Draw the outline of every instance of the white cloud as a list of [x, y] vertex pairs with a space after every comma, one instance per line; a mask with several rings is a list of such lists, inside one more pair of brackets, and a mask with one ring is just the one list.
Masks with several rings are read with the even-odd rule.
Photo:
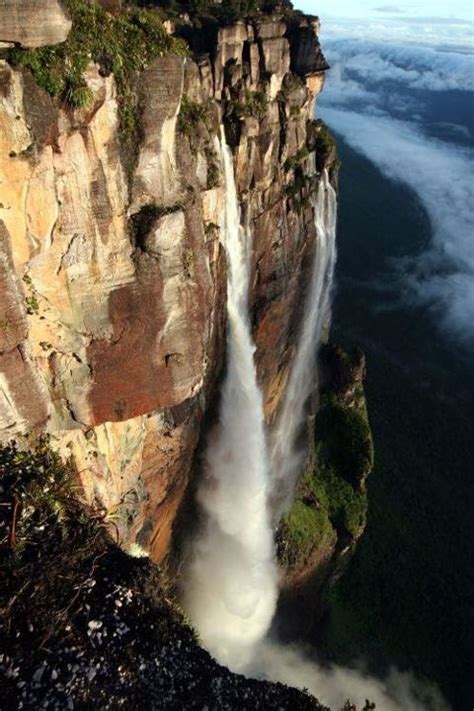
[[392, 669], [384, 680], [374, 678], [361, 669], [352, 669], [335, 666], [323, 666], [318, 664], [296, 646], [286, 646], [266, 641], [258, 649], [253, 668], [253, 675], [281, 682], [301, 689], [305, 688], [322, 702], [334, 709], [342, 708], [346, 700], [350, 699], [358, 708], [362, 708], [367, 699], [376, 704], [376, 708], [385, 711], [448, 711], [449, 707], [443, 699], [435, 686], [416, 679], [412, 674], [400, 672]]
[[[411, 120], [416, 111], [416, 102], [410, 92], [413, 87], [438, 91], [444, 88], [473, 89], [473, 78], [470, 74], [471, 58], [419, 48], [350, 41], [329, 42], [329, 58], [333, 65], [321, 102], [320, 113], [332, 128], [343, 136], [351, 146], [375, 163], [387, 176], [410, 186], [418, 196], [431, 219], [433, 238], [425, 254], [399, 262], [398, 266], [407, 298], [422, 300], [435, 310], [442, 326], [465, 341], [474, 340], [474, 201], [473, 152], [426, 136], [417, 122], [393, 118], [393, 106], [397, 108], [399, 117], [403, 108]], [[394, 84], [400, 84], [400, 92], [393, 88]]]
[[[339, 83], [353, 79], [363, 82], [378, 83], [390, 81], [399, 82], [411, 88], [435, 91], [456, 90], [474, 90], [474, 55], [466, 55], [455, 52], [441, 51], [428, 47], [417, 47], [410, 45], [353, 40], [327, 40], [324, 47], [331, 66], [339, 65], [339, 75], [328, 82], [328, 93]], [[351, 90], [348, 86], [346, 90]]]
[[400, 13], [404, 12], [399, 6], [393, 5], [386, 5], [384, 6], [374, 7], [373, 10], [377, 12], [386, 13]]
[[465, 19], [461, 17], [415, 16], [410, 17], [400, 13], [391, 16], [385, 14], [376, 13], [363, 17], [334, 17], [329, 14], [321, 16], [322, 24], [322, 43], [326, 47], [327, 40], [333, 38], [352, 40], [356, 38], [363, 40], [383, 41], [393, 43], [411, 43], [414, 48], [422, 46], [437, 48], [443, 47], [469, 53], [474, 53], [474, 36], [472, 19]]

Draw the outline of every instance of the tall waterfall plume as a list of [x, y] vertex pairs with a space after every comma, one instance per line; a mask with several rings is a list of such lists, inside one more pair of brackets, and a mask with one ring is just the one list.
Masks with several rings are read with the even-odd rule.
[[[297, 445], [299, 431], [304, 423], [308, 397], [315, 387], [316, 357], [329, 313], [335, 262], [336, 196], [326, 171], [322, 175], [314, 202], [317, 236], [313, 270], [295, 356], [279, 418], [273, 432], [271, 452], [267, 449], [262, 396], [257, 385], [248, 306], [250, 267], [249, 231], [241, 228], [231, 153], [222, 134], [221, 151], [225, 176], [226, 202], [221, 224], [228, 263], [228, 295], [227, 372], [223, 387], [219, 423], [209, 439], [205, 464], [205, 475], [197, 494], [205, 525], [197, 538], [184, 582], [184, 604], [206, 647], [220, 662], [237, 671], [307, 689], [335, 708], [343, 705], [349, 688], [354, 701], [362, 704], [367, 697], [388, 711], [420, 711], [428, 706], [418, 701], [414, 680], [393, 670], [385, 680], [374, 679], [356, 670], [337, 667], [322, 668], [295, 647], [285, 647], [267, 636], [276, 607], [278, 585], [271, 520], [270, 505], [276, 490], [283, 491], [280, 513], [290, 505], [297, 476], [301, 472], [305, 451]], [[434, 690], [428, 707], [438, 711], [448, 711]]]
[[328, 172], [324, 169], [318, 188], [314, 203], [317, 238], [312, 274], [296, 353], [292, 366], [284, 399], [271, 440], [271, 456], [273, 475], [273, 486], [274, 514], [277, 521], [292, 502], [296, 481], [301, 472], [306, 450], [298, 445], [298, 435], [305, 419], [306, 405], [308, 397], [315, 388], [316, 360], [324, 329], [329, 317], [331, 296], [336, 258], [336, 239], [337, 195], [330, 182]]
[[228, 291], [227, 370], [223, 388], [219, 423], [210, 438], [206, 455], [204, 479], [199, 488], [198, 501], [203, 514], [204, 528], [195, 543], [185, 582], [184, 603], [206, 647], [222, 662], [234, 669], [241, 669], [249, 662], [256, 644], [266, 635], [275, 611], [277, 596], [277, 574], [274, 559], [274, 542], [268, 506], [269, 490], [269, 462], [266, 439], [262, 396], [257, 384], [248, 305], [250, 266], [249, 231], [241, 228], [232, 156], [222, 130], [221, 149], [225, 178], [226, 198], [223, 224], [228, 265]]

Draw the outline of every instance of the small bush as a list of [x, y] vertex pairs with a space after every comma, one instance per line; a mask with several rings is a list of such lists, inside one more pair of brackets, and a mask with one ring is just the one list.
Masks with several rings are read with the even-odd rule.
[[209, 190], [214, 188], [218, 186], [220, 178], [220, 169], [219, 160], [215, 150], [211, 148], [207, 148], [205, 152], [207, 163], [207, 189]]
[[268, 100], [266, 92], [264, 88], [252, 92], [246, 88], [245, 93], [245, 99], [244, 112], [246, 116], [252, 116], [258, 118], [262, 118], [266, 113], [268, 106]]
[[207, 102], [202, 104], [191, 100], [187, 95], [183, 95], [181, 102], [180, 110], [178, 118], [178, 130], [183, 134], [191, 138], [195, 134], [197, 126], [201, 123], [208, 127], [210, 120], [210, 110], [211, 102]]
[[293, 169], [304, 161], [309, 156], [309, 152], [306, 146], [301, 147], [295, 155], [285, 161], [284, 167], [285, 171], [289, 171]]
[[265, 88], [254, 91], [252, 91], [246, 88], [242, 98], [234, 100], [230, 102], [230, 111], [234, 118], [238, 119], [252, 117], [262, 119], [266, 112], [268, 107], [268, 98]]
[[[30, 451], [20, 451], [14, 443], [0, 449], [0, 562], [5, 571], [11, 570], [15, 572], [11, 582], [15, 586], [14, 575], [19, 576], [26, 582], [29, 578], [28, 570], [55, 549], [59, 541], [66, 546], [68, 535], [73, 532], [74, 542], [78, 544], [76, 555], [81, 556], [80, 542], [82, 533], [81, 522], [89, 527], [89, 522], [82, 507], [75, 497], [75, 487], [71, 472], [61, 461], [58, 455], [50, 449], [48, 441], [45, 437]], [[1, 589], [1, 596], [13, 591], [7, 584], [8, 574]], [[30, 583], [33, 588], [35, 583], [32, 576]], [[87, 536], [91, 534], [88, 528]]]

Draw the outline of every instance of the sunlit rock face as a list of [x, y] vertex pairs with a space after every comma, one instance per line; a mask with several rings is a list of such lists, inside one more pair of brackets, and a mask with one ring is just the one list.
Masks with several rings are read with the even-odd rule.
[[[250, 301], [258, 377], [264, 393], [266, 416], [272, 422], [282, 397], [294, 351], [296, 332], [312, 259], [315, 237], [310, 175], [313, 158], [305, 146], [319, 84], [307, 83], [308, 62], [293, 59], [292, 41], [298, 30], [277, 16], [249, 24], [242, 22], [213, 32], [189, 30], [188, 42], [201, 52], [191, 57], [161, 57], [135, 78], [141, 136], [131, 152], [120, 129], [116, 82], [91, 64], [85, 77], [94, 97], [91, 107], [73, 110], [48, 96], [27, 72], [0, 61], [0, 440], [46, 431], [76, 469], [89, 502], [114, 512], [114, 525], [124, 546], [137, 541], [160, 561], [169, 550], [173, 521], [188, 487], [204, 416], [213, 405], [225, 356], [226, 265], [219, 227], [225, 199], [224, 182], [215, 139], [222, 121], [233, 153], [243, 220], [247, 220], [253, 239]], [[206, 118], [182, 122], [185, 102], [205, 107]], [[311, 34], [310, 59], [319, 46], [315, 25], [302, 20], [304, 32]], [[51, 1], [47, 8], [63, 18], [62, 10]], [[35, 40], [38, 44], [54, 41], [49, 35]], [[0, 1], [0, 17], [10, 3]]]
[[35, 48], [43, 45], [60, 43], [66, 39], [71, 27], [71, 22], [68, 15], [59, 0], [0, 0], [0, 45], [18, 44], [24, 47]]

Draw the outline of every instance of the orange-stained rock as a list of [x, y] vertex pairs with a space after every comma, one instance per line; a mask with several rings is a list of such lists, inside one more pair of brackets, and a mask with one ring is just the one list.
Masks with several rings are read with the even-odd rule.
[[[267, 421], [272, 423], [281, 401], [291, 365], [316, 236], [311, 198], [315, 157], [306, 151], [308, 122], [314, 109], [314, 86], [306, 86], [306, 65], [322, 64], [315, 26], [303, 20], [289, 28], [280, 18], [194, 33], [189, 40], [201, 49], [198, 59], [163, 56], [134, 78], [142, 138], [133, 155], [123, 149], [115, 81], [92, 63], [84, 76], [94, 96], [89, 108], [71, 110], [36, 86], [30, 73], [0, 63], [0, 441], [22, 436], [28, 430], [48, 432], [64, 458], [72, 460], [89, 503], [108, 511], [119, 540], [126, 548], [136, 541], [160, 561], [169, 550], [175, 516], [188, 489], [191, 473], [199, 470], [194, 455], [202, 437], [202, 421], [214, 401], [225, 358], [226, 326], [225, 192], [219, 145], [219, 122], [223, 120], [233, 150], [243, 222], [251, 229], [252, 251], [251, 309], [258, 377], [264, 393]], [[195, 117], [181, 133], [179, 119], [183, 96], [204, 106], [205, 121]], [[301, 52], [292, 45], [294, 36], [305, 39]], [[290, 70], [300, 63], [304, 70], [297, 76]]]

